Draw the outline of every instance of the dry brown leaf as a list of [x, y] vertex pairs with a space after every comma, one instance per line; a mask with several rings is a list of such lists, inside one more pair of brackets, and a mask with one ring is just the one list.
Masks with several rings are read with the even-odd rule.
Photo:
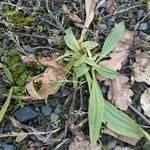
[[102, 132], [106, 134], [110, 135], [120, 140], [130, 144], [133, 145], [137, 145], [135, 144], [139, 141], [137, 140], [141, 140], [139, 139], [133, 138], [121, 135], [116, 133], [109, 129], [105, 128]]
[[141, 96], [140, 102], [141, 104], [142, 109], [143, 107], [144, 113], [144, 114], [148, 116], [149, 118], [150, 116], [150, 87], [148, 90], [147, 88]]
[[142, 53], [137, 54], [135, 58], [135, 62], [133, 66], [133, 73], [132, 80], [134, 80], [138, 82], [144, 82], [148, 84], [149, 86], [150, 84], [150, 53], [146, 52], [142, 52]]
[[[31, 78], [29, 83], [27, 84], [26, 88], [29, 94], [32, 98], [34, 100], [36, 100], [47, 99], [47, 98], [50, 94], [54, 94], [58, 89], [54, 83], [58, 79], [62, 77], [65, 77], [66, 73], [63, 69], [63, 64], [62, 60], [57, 61], [59, 62], [54, 61], [59, 57], [56, 55], [52, 55], [52, 57], [46, 57], [39, 60], [38, 61], [43, 64], [48, 66], [44, 73], [41, 74], [37, 76]], [[36, 91], [34, 87], [34, 83], [41, 81], [42, 83], [41, 87], [40, 87], [39, 91]]]
[[87, 30], [87, 29], [84, 29], [86, 28], [89, 28], [89, 26], [93, 20], [94, 19], [94, 15], [95, 11], [96, 1], [94, 0], [85, 0], [86, 17], [85, 22], [86, 23], [84, 23], [85, 28], [84, 27], [81, 34], [80, 42], [81, 41], [82, 42], [84, 38], [85, 34]]
[[122, 66], [122, 64], [126, 61], [129, 51], [129, 49], [133, 43], [134, 39], [134, 32], [133, 32], [126, 30], [124, 33], [124, 35], [120, 41], [117, 46], [109, 56], [112, 58], [108, 60], [101, 61], [100, 64], [105, 65], [105, 66], [110, 68], [116, 71], [116, 70], [120, 70]]
[[109, 85], [109, 89], [108, 94], [107, 96], [109, 100], [113, 100], [116, 107], [122, 110], [127, 110], [128, 107], [132, 102], [130, 97], [134, 95], [133, 94], [132, 90], [129, 89], [129, 85], [127, 83], [129, 79], [127, 79], [129, 78], [123, 75], [119, 75], [117, 78], [111, 81], [107, 80], [109, 81], [105, 81], [105, 84], [108, 85]]
[[24, 63], [36, 62], [37, 64], [37, 61], [33, 54], [28, 54], [30, 55], [21, 55], [21, 58]]
[[118, 146], [113, 149], [115, 150], [134, 150], [132, 148], [126, 147], [124, 147]]
[[82, 137], [77, 136], [76, 135], [75, 140], [74, 142], [70, 144], [69, 149], [70, 150], [101, 150], [101, 146], [99, 145], [91, 145], [87, 140]]
[[75, 14], [72, 14], [69, 10], [66, 5], [63, 5], [63, 11], [64, 13], [72, 22], [80, 24], [84, 22]]
[[107, 14], [111, 14], [115, 9], [115, 5], [114, 0], [108, 0], [107, 2], [106, 11], [109, 13]]

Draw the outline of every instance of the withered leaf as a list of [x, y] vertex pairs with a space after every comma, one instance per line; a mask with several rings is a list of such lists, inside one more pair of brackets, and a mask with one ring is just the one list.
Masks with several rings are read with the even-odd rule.
[[72, 22], [80, 24], [84, 22], [75, 14], [73, 14], [71, 13], [66, 5], [63, 5], [63, 11], [64, 13]]
[[106, 10], [110, 15], [115, 9], [115, 7], [114, 0], [108, 0], [107, 3]]
[[85, 0], [86, 17], [85, 22], [86, 23], [84, 23], [85, 28], [84, 27], [81, 34], [80, 42], [81, 41], [83, 41], [85, 33], [86, 33], [87, 29], [84, 29], [87, 28], [89, 28], [89, 26], [93, 20], [94, 18], [95, 8], [96, 4], [96, 0]]
[[141, 104], [142, 109], [143, 107], [144, 113], [144, 114], [148, 116], [149, 118], [150, 116], [150, 88], [148, 88], [148, 90], [147, 88], [141, 96], [140, 102]]
[[[58, 82], [58, 79], [65, 77], [66, 73], [63, 69], [63, 64], [62, 60], [57, 61], [59, 62], [54, 61], [59, 57], [55, 54], [55, 56], [53, 53], [52, 57], [46, 57], [39, 60], [38, 61], [43, 64], [48, 66], [44, 73], [41, 74], [37, 76], [31, 78], [29, 83], [26, 86], [26, 88], [29, 94], [32, 98], [34, 100], [48, 99], [47, 98], [50, 94], [54, 94], [58, 89], [60, 87], [55, 85], [62, 85], [60, 84], [62, 83], [56, 84], [58, 83], [54, 84], [56, 83], [54, 82]], [[36, 91], [34, 87], [34, 83], [36, 82], [40, 82], [41, 80], [42, 84], [39, 90], [40, 91]]]
[[118, 134], [107, 128], [105, 128], [102, 132], [106, 134], [110, 135], [120, 140], [132, 145], [136, 145], [137, 141], [141, 139], [139, 139], [133, 138], [121, 135]]
[[142, 53], [137, 54], [135, 58], [135, 63], [133, 65], [133, 71], [132, 80], [134, 80], [138, 82], [144, 82], [148, 84], [149, 86], [150, 84], [150, 53], [146, 52], [142, 52]]
[[113, 100], [114, 103], [116, 107], [122, 110], [127, 110], [128, 107], [131, 103], [132, 102], [130, 97], [133, 96], [133, 93], [129, 86], [127, 82], [128, 82], [129, 79], [127, 79], [129, 78], [123, 75], [119, 75], [117, 78], [111, 81], [105, 81], [105, 84], [108, 85], [109, 85], [109, 89], [108, 94], [107, 96], [109, 100]]

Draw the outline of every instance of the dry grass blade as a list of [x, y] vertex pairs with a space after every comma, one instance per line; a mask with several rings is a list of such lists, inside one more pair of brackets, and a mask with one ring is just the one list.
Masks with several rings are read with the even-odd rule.
[[83, 28], [80, 39], [81, 43], [84, 39], [85, 34], [87, 30], [88, 29], [84, 29], [87, 28], [88, 28], [91, 23], [92, 22], [94, 18], [94, 14], [95, 10], [96, 2], [95, 0], [85, 0], [85, 4], [86, 14], [86, 19], [84, 25], [86, 27], [84, 28]]

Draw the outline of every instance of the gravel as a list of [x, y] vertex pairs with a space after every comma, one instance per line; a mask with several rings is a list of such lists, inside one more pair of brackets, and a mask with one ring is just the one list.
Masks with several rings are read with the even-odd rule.
[[44, 116], [50, 116], [52, 111], [52, 108], [48, 105], [45, 105], [41, 106], [41, 111]]
[[27, 122], [32, 120], [36, 118], [37, 118], [37, 113], [30, 107], [22, 107], [24, 108], [19, 108], [14, 114], [17, 120], [21, 122]]
[[145, 23], [141, 23], [139, 27], [139, 30], [143, 31], [148, 29], [148, 23], [146, 21]]

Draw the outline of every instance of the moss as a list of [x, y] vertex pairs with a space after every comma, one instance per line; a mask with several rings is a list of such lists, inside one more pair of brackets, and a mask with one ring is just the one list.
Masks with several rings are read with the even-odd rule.
[[32, 16], [21, 17], [24, 15], [20, 12], [21, 11], [15, 10], [13, 9], [8, 6], [5, 6], [4, 9], [4, 13], [7, 17], [10, 22], [16, 25], [22, 26], [23, 25], [28, 25], [34, 22], [35, 21]]
[[44, 30], [45, 30], [43, 26], [39, 25], [37, 25], [36, 28], [37, 31], [42, 32]]
[[16, 95], [20, 96], [24, 94], [25, 90], [25, 86], [27, 81], [30, 77], [35, 76], [43, 72], [46, 68], [45, 66], [41, 64], [29, 63], [30, 64], [23, 63], [19, 55], [17, 54], [11, 54], [10, 56], [10, 53], [7, 57], [7, 64], [6, 64], [10, 71], [12, 75], [14, 82], [13, 94]]

